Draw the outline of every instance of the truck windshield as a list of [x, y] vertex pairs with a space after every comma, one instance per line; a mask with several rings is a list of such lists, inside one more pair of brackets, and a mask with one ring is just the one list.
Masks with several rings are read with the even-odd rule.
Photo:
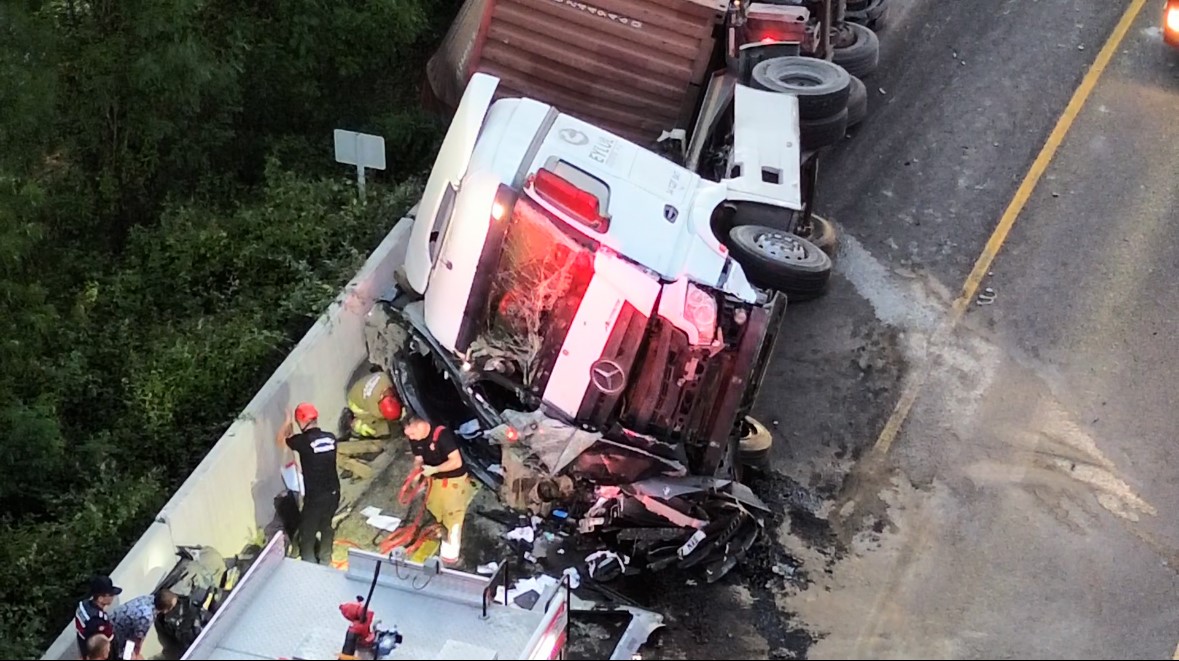
[[546, 211], [525, 196], [521, 196], [504, 222], [508, 222], [502, 251], [494, 272], [485, 276], [493, 279], [483, 320], [483, 330], [471, 345], [473, 356], [498, 360], [512, 369], [514, 377], [534, 391], [544, 388], [578, 307], [593, 275], [593, 253], [562, 231]]

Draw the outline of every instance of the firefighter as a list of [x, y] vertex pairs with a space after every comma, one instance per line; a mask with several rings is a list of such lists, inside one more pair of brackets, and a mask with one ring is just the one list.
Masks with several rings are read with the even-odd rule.
[[466, 510], [475, 493], [475, 486], [469, 476], [453, 433], [444, 426], [433, 426], [422, 418], [411, 416], [404, 423], [404, 431], [413, 452], [415, 468], [419, 468], [430, 481], [430, 490], [426, 505], [428, 510], [444, 529], [440, 554], [444, 563], [453, 564], [459, 559], [462, 529]]
[[330, 564], [334, 541], [333, 518], [339, 505], [340, 495], [340, 485], [337, 467], [337, 437], [319, 427], [317, 410], [311, 403], [299, 403], [294, 412], [294, 421], [301, 433], [293, 434], [289, 418], [279, 433], [279, 440], [298, 454], [303, 476], [305, 491], [299, 529], [300, 556], [305, 561], [322, 564]]
[[383, 369], [362, 377], [350, 387], [347, 397], [349, 414], [345, 416], [349, 419], [347, 433], [360, 438], [384, 438], [390, 435], [390, 422], [400, 420], [402, 413], [402, 406], [398, 399], [390, 376]]

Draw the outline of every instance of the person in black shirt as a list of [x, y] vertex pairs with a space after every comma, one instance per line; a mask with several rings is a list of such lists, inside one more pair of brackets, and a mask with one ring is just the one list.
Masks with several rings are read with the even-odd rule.
[[291, 422], [286, 421], [280, 435], [286, 446], [297, 453], [302, 471], [305, 491], [299, 530], [300, 555], [304, 561], [330, 565], [334, 540], [332, 519], [339, 505], [340, 486], [337, 468], [337, 438], [332, 434], [319, 428], [317, 409], [311, 403], [301, 403], [295, 408], [294, 419], [300, 430], [299, 434], [291, 434]]
[[411, 416], [404, 425], [404, 431], [413, 452], [415, 464], [431, 482], [430, 492], [426, 504], [428, 510], [445, 529], [440, 554], [443, 561], [450, 564], [457, 562], [461, 545], [461, 536], [466, 510], [474, 494], [475, 485], [469, 477], [453, 433], [443, 426], [433, 426], [423, 419]]

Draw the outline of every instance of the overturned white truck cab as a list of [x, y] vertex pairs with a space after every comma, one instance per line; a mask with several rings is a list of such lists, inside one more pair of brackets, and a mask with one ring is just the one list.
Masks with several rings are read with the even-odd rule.
[[790, 291], [813, 295], [825, 284], [831, 261], [815, 245], [785, 231], [741, 223], [732, 212], [736, 202], [790, 211], [802, 209], [797, 98], [723, 81], [711, 134], [699, 130], [689, 149], [698, 156], [721, 145], [730, 176], [714, 182], [657, 154], [532, 99], [495, 97], [497, 78], [476, 73], [466, 88], [419, 205], [398, 278], [398, 295], [370, 314], [369, 359], [390, 370], [407, 407], [435, 422], [463, 429], [463, 453], [479, 478], [500, 491], [507, 504], [542, 512], [555, 507], [606, 540], [624, 541], [634, 568], [700, 565], [712, 581], [727, 572], [756, 539], [766, 506], [740, 482], [742, 441], [749, 460], [768, 451], [764, 429], [749, 417]]

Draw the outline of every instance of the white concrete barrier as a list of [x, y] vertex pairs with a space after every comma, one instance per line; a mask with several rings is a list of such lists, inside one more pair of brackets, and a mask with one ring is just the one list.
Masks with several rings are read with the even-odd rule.
[[[153, 591], [161, 580], [173, 569], [178, 558], [175, 545], [167, 525], [154, 521], [111, 574], [112, 581], [125, 590], [116, 604]], [[76, 642], [75, 628], [71, 622], [49, 648], [43, 658], [50, 659], [74, 659], [79, 658]], [[144, 655], [147, 659], [158, 650], [154, 640], [145, 642]]]
[[[111, 575], [124, 590], [121, 601], [153, 591], [160, 580], [176, 564], [176, 545], [209, 545], [227, 557], [235, 555], [274, 519], [274, 499], [283, 489], [280, 467], [284, 456], [275, 439], [287, 410], [306, 400], [318, 407], [323, 428], [334, 430], [345, 404], [348, 381], [367, 355], [364, 337], [364, 319], [374, 302], [391, 293], [394, 269], [401, 264], [412, 220], [402, 219], [369, 257], [364, 266], [297, 345], [160, 512], [157, 518]], [[45, 659], [78, 658], [72, 622], [44, 655]]]

